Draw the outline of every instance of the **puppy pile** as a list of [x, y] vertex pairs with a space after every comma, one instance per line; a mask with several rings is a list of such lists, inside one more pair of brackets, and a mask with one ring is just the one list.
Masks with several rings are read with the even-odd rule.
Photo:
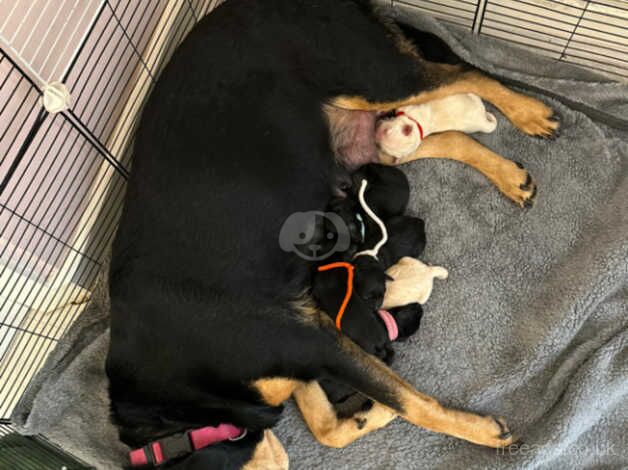
[[[328, 209], [342, 218], [351, 240], [350, 248], [321, 262], [313, 276], [312, 294], [321, 309], [331, 317], [345, 334], [365, 350], [390, 364], [393, 359], [392, 341], [406, 339], [418, 330], [423, 311], [421, 305], [427, 301], [431, 292], [434, 278], [445, 279], [448, 273], [444, 268], [427, 266], [417, 259], [424, 249], [426, 240], [423, 219], [404, 215], [409, 199], [409, 183], [404, 173], [393, 167], [371, 164], [354, 173], [347, 194], [331, 199]], [[347, 417], [371, 405], [370, 400], [339, 383], [321, 379], [320, 383], [334, 406], [339, 417]], [[352, 291], [347, 303], [348, 281], [348, 269], [329, 269], [337, 266], [348, 268], [337, 263], [349, 263], [353, 274]], [[341, 307], [346, 304], [345, 310], [341, 312]], [[341, 313], [341, 322], [336, 321]]]

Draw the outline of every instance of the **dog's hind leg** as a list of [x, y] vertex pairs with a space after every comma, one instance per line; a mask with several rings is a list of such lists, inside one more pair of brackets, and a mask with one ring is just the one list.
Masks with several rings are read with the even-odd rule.
[[[329, 317], [308, 306], [299, 309], [303, 317], [299, 325], [305, 329], [296, 336], [293, 328], [283, 336], [280, 331], [275, 338], [281, 338], [289, 345], [287, 352], [294, 346], [299, 354], [286, 354], [282, 359], [283, 369], [292, 371], [285, 375], [278, 372], [276, 376], [259, 378], [250, 384], [267, 404], [277, 406], [294, 393], [310, 427], [321, 441], [334, 446], [346, 445], [366, 433], [383, 426], [397, 415], [415, 425], [489, 447], [504, 447], [510, 445], [514, 440], [503, 420], [443, 407], [438, 401], [417, 391], [378, 359], [366, 352], [346, 336], [338, 333]], [[350, 387], [376, 402], [372, 412], [357, 418], [366, 418], [367, 422], [337, 420], [324, 393], [311, 383], [304, 387], [304, 383], [320, 377], [328, 377]], [[320, 412], [323, 419], [316, 420], [316, 412]], [[373, 420], [372, 424], [367, 423], [369, 416]]]
[[536, 193], [536, 187], [529, 174], [520, 164], [509, 160], [493, 152], [464, 133], [452, 131], [430, 135], [422, 142], [414, 153], [398, 161], [384, 153], [380, 152], [380, 159], [382, 163], [390, 165], [405, 163], [413, 160], [425, 158], [444, 158], [459, 161], [467, 164], [479, 171], [495, 184], [504, 195], [522, 207], [531, 206]]
[[331, 447], [339, 448], [344, 447], [359, 438], [375, 430], [385, 426], [394, 419], [397, 415], [393, 410], [379, 403], [375, 402], [369, 410], [359, 412], [349, 418], [339, 419], [327, 396], [317, 381], [312, 381], [299, 386], [294, 392], [294, 398], [308, 427], [317, 440], [322, 444]]
[[496, 80], [489, 77], [476, 70], [464, 70], [462, 66], [421, 62], [421, 66], [425, 68], [429, 82], [435, 84], [432, 88], [412, 96], [400, 100], [389, 102], [373, 102], [361, 96], [339, 96], [331, 100], [330, 104], [345, 109], [382, 112], [387, 112], [402, 106], [424, 103], [433, 100], [460, 93], [473, 93], [497, 107], [515, 126], [528, 135], [550, 138], [555, 136], [559, 127], [559, 122], [552, 109], [539, 100], [514, 91], [506, 87]]
[[[337, 345], [341, 348], [336, 353], [334, 362], [327, 365], [327, 370], [334, 379], [343, 382], [387, 408], [409, 422], [426, 429], [456, 437], [481, 445], [498, 448], [507, 446], [513, 443], [514, 439], [503, 420], [444, 407], [436, 400], [417, 391], [382, 362], [365, 352], [349, 339], [343, 336], [338, 339]], [[308, 408], [308, 403], [302, 398], [301, 408]], [[339, 421], [338, 425], [346, 429], [346, 421]], [[375, 412], [380, 413], [379, 407]], [[374, 424], [374, 428], [381, 427]], [[351, 441], [345, 438], [346, 443]], [[321, 408], [314, 405], [315, 409]]]

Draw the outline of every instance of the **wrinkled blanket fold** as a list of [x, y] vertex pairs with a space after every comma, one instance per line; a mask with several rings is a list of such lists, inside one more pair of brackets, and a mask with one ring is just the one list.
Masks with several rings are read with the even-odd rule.
[[[323, 448], [311, 435], [291, 402], [275, 432], [286, 449], [293, 469], [536, 468], [540, 469], [628, 468], [628, 216], [628, 87], [566, 64], [548, 60], [498, 41], [451, 29], [408, 8], [395, 10], [399, 20], [441, 36], [461, 58], [552, 105], [562, 116], [562, 137], [552, 142], [523, 136], [498, 112], [497, 132], [475, 137], [496, 152], [524, 164], [539, 185], [535, 207], [523, 211], [508, 201], [479, 172], [455, 162], [442, 160], [417, 161], [402, 167], [410, 179], [412, 191], [409, 213], [425, 218], [428, 244], [422, 260], [449, 269], [449, 280], [439, 282], [426, 306], [421, 329], [412, 339], [396, 346], [397, 357], [394, 369], [423, 392], [436, 397], [446, 405], [503, 416], [526, 444], [517, 450], [494, 451], [413, 427], [399, 419], [342, 450]], [[108, 342], [106, 291], [102, 283], [89, 307], [56, 348], [15, 411], [13, 418], [21, 433], [40, 433], [100, 469], [119, 468], [126, 454], [109, 419], [104, 361]]]

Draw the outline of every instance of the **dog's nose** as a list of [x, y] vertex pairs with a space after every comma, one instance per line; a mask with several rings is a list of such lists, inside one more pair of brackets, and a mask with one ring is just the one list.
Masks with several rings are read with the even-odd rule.
[[412, 132], [412, 127], [409, 125], [404, 125], [402, 131], [405, 136], [409, 136]]

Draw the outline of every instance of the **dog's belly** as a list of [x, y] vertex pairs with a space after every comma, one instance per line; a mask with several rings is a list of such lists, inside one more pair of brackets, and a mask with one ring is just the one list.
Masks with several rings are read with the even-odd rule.
[[373, 112], [353, 111], [327, 107], [326, 110], [329, 121], [332, 147], [339, 161], [350, 170], [354, 170], [366, 164], [379, 162], [378, 152], [375, 140], [375, 125], [377, 118], [377, 114]]

